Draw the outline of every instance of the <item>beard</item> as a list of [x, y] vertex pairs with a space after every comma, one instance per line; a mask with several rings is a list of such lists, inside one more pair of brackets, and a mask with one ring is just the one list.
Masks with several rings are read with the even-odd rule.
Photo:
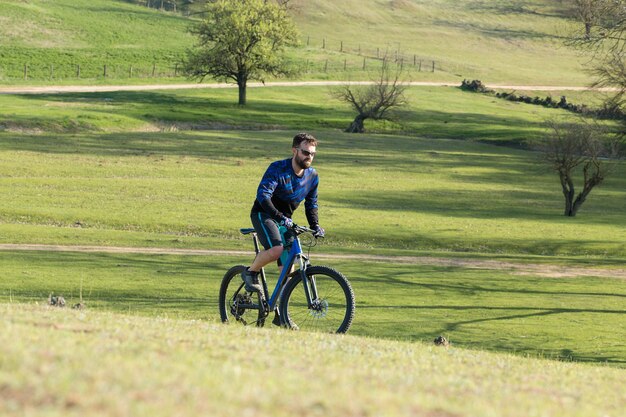
[[300, 158], [297, 156], [296, 155], [295, 161], [298, 166], [303, 169], [306, 169], [310, 167], [312, 162], [312, 160], [308, 158]]

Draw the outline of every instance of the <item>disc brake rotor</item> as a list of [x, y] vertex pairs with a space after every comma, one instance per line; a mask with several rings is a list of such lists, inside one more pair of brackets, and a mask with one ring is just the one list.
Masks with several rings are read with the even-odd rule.
[[313, 317], [318, 319], [326, 317], [328, 312], [329, 304], [327, 300], [318, 300], [320, 299], [313, 301], [311, 308], [308, 313]]

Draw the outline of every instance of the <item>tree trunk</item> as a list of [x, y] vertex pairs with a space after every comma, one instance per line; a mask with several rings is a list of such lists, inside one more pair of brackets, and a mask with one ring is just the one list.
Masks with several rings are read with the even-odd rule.
[[345, 131], [345, 132], [352, 133], [363, 133], [364, 131], [364, 120], [367, 118], [360, 114], [356, 116], [354, 120], [350, 125]]
[[570, 216], [575, 216], [578, 210], [586, 200], [586, 199], [594, 187], [601, 184], [604, 178], [599, 169], [595, 172], [589, 177], [588, 177], [587, 173], [588, 167], [585, 167], [585, 183], [582, 190], [576, 198], [573, 203], [572, 208], [572, 215]]
[[586, 39], [590, 39], [591, 35], [592, 23], [588, 22], [586, 22], [585, 25], [585, 37]]
[[575, 208], [573, 199], [568, 193], [565, 198], [565, 208], [564, 215], [570, 217], [575, 217], [578, 207]]
[[574, 217], [578, 208], [574, 209], [574, 201], [575, 191], [573, 182], [570, 176], [566, 173], [561, 172], [560, 177], [562, 188], [563, 193], [565, 198], [565, 207], [564, 214], [565, 216]]
[[239, 81], [238, 82], [238, 87], [239, 97], [238, 104], [242, 106], [246, 105], [246, 84], [245, 80], [241, 80]]

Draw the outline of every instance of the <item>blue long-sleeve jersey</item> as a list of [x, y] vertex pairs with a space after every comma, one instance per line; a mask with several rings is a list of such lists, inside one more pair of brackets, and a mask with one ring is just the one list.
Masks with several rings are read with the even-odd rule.
[[301, 202], [305, 200], [305, 213], [309, 224], [312, 228], [318, 225], [318, 189], [319, 179], [317, 171], [313, 168], [308, 167], [300, 178], [293, 171], [291, 158], [274, 162], [268, 167], [258, 187], [256, 199], [252, 208], [252, 212], [265, 212], [275, 220], [280, 222], [283, 217], [291, 217]]

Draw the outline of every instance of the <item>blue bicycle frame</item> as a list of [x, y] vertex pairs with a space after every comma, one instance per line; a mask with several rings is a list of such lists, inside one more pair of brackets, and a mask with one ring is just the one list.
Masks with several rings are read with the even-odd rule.
[[[304, 232], [312, 232], [307, 228], [299, 226], [295, 226], [293, 231], [297, 232], [290, 250], [272, 294], [267, 302], [267, 312], [273, 311], [281, 297], [285, 282], [292, 268], [296, 263], [299, 268], [296, 272], [300, 273], [302, 278], [303, 284], [308, 305], [311, 306], [313, 300], [317, 299], [317, 290], [313, 280], [308, 279], [306, 275], [306, 269], [309, 265], [308, 258], [303, 255], [302, 249], [298, 235]], [[267, 281], [263, 267], [260, 272], [262, 279], [266, 300], [269, 293], [267, 286]], [[256, 232], [253, 232], [255, 251], [258, 255], [260, 251]]]

